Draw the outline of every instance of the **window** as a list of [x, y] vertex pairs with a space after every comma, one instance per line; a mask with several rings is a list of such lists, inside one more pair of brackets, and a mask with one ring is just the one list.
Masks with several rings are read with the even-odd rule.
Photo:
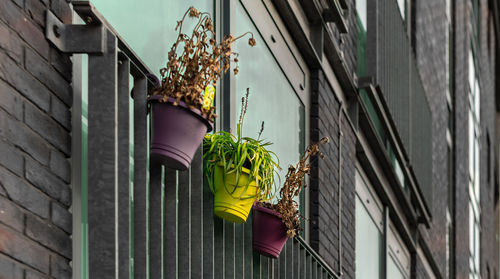
[[[398, 279], [406, 279], [410, 278], [410, 269], [411, 257], [409, 252], [390, 219], [387, 218], [384, 211], [388, 210], [383, 205], [373, 190], [362, 170], [358, 167], [355, 174], [356, 186], [355, 222], [356, 244], [356, 278], [363, 279], [375, 279], [379, 278]], [[387, 266], [387, 274], [384, 274], [384, 266]]]
[[356, 278], [361, 279], [371, 279], [384, 278], [383, 273], [384, 256], [383, 237], [383, 209], [381, 204], [372, 193], [361, 174], [358, 170], [355, 177], [356, 181], [356, 196], [355, 213], [356, 265]]
[[407, 6], [406, 1], [407, 0], [397, 0], [398, 8], [400, 13], [403, 20], [406, 21]]
[[468, 98], [469, 110], [468, 123], [469, 157], [469, 220], [469, 265], [471, 278], [480, 278], [480, 144], [480, 87], [476, 69], [474, 56], [472, 50], [469, 53], [469, 89]]

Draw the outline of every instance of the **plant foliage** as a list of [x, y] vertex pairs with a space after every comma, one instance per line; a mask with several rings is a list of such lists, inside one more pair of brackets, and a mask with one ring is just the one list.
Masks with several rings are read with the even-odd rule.
[[[168, 61], [165, 68], [160, 69], [160, 73], [162, 77], [162, 85], [152, 94], [165, 96], [159, 101], [166, 102], [170, 96], [175, 99], [174, 105], [176, 105], [181, 101], [185, 102], [190, 108], [197, 108], [210, 118], [215, 117], [213, 104], [203, 106], [203, 93], [207, 86], [215, 86], [222, 73], [228, 71], [232, 62], [238, 63], [237, 54], [232, 51], [231, 47], [234, 42], [247, 34], [251, 35], [248, 42], [250, 46], [255, 46], [256, 42], [251, 32], [247, 32], [237, 38], [231, 35], [226, 35], [219, 44], [216, 42], [215, 37], [214, 24], [208, 13], [200, 12], [192, 6], [185, 13], [181, 20], [177, 21], [177, 25], [175, 29], [178, 33], [177, 39], [168, 54]], [[194, 27], [191, 36], [183, 33], [182, 29], [184, 21], [189, 14], [189, 18], [197, 18], [198, 21]], [[238, 65], [233, 70], [235, 75], [238, 73]]]
[[310, 173], [311, 158], [318, 155], [320, 158], [324, 158], [324, 154], [320, 152], [319, 146], [328, 142], [329, 138], [324, 136], [319, 143], [312, 144], [308, 147], [296, 166], [289, 165], [284, 184], [280, 191], [277, 203], [273, 204], [265, 201], [261, 201], [260, 205], [272, 209], [280, 214], [283, 222], [287, 228], [287, 235], [291, 238], [297, 235], [297, 233], [301, 230], [300, 223], [301, 216], [299, 212], [298, 203], [293, 199], [299, 195], [301, 190], [307, 186], [304, 183], [305, 175]]
[[[225, 180], [228, 174], [235, 173], [237, 182], [243, 172], [243, 168], [249, 169], [249, 177], [247, 185], [243, 192], [239, 197], [234, 197], [241, 199], [246, 192], [251, 181], [256, 181], [258, 190], [257, 195], [248, 197], [249, 198], [257, 198], [261, 200], [268, 200], [272, 198], [275, 184], [274, 175], [279, 168], [278, 159], [274, 152], [267, 149], [272, 143], [260, 139], [264, 126], [264, 122], [262, 122], [262, 127], [257, 139], [242, 136], [243, 120], [246, 112], [248, 101], [249, 89], [247, 88], [246, 96], [242, 98], [242, 107], [239, 121], [237, 125], [237, 135], [224, 131], [220, 131], [213, 134], [207, 134], [204, 139], [203, 145], [204, 157], [206, 163], [205, 172], [212, 192], [215, 193], [214, 182], [214, 171], [217, 166], [223, 167], [223, 184], [226, 185]], [[235, 189], [226, 189], [232, 195]]]

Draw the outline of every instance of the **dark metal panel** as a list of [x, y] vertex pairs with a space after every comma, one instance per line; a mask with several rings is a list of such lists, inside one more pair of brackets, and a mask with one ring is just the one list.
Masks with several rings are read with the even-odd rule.
[[236, 278], [240, 278], [242, 279], [244, 277], [243, 270], [244, 270], [243, 265], [245, 260], [244, 253], [244, 225], [246, 224], [236, 224], [235, 226], [234, 243], [234, 259], [235, 257], [234, 264], [235, 276]]
[[244, 259], [243, 263], [244, 267], [244, 278], [247, 279], [251, 279], [253, 276], [253, 257], [252, 234], [252, 219], [253, 217], [251, 213], [247, 221], [244, 225]]
[[260, 255], [254, 252], [253, 255], [253, 279], [261, 279], [261, 270]]
[[163, 265], [162, 256], [162, 189], [163, 185], [162, 180], [162, 165], [151, 161], [150, 172], [150, 183], [149, 190], [150, 188], [149, 205], [149, 234], [150, 250], [149, 254], [150, 278], [161, 278]]
[[117, 274], [116, 250], [117, 240], [116, 200], [118, 183], [117, 177], [118, 173], [117, 152], [117, 130], [115, 126], [118, 117], [117, 108], [117, 40], [108, 30], [106, 43], [107, 51], [103, 56], [89, 56], [88, 119], [88, 211], [89, 235], [89, 278], [115, 278]]
[[[203, 227], [202, 233], [203, 251], [203, 261], [202, 265], [203, 269], [203, 278], [217, 278], [214, 275], [214, 226], [213, 203], [213, 197], [209, 187], [203, 187], [203, 203], [202, 207], [203, 221], [202, 223]], [[206, 179], [204, 175], [204, 184], [207, 185]]]
[[178, 262], [178, 278], [190, 278], [190, 169], [178, 172], [178, 218], [177, 222], [178, 230], [177, 234], [178, 248], [177, 258]]
[[234, 229], [235, 224], [230, 222], [224, 221], [224, 273], [225, 279], [231, 279], [235, 277], [234, 270], [234, 264], [235, 260], [234, 255], [234, 233], [235, 227]]
[[191, 178], [191, 195], [190, 193], [191, 201], [191, 275], [192, 278], [203, 278], [202, 269], [202, 251], [203, 247], [202, 236], [203, 230], [202, 226], [203, 218], [202, 212], [203, 204], [203, 172], [202, 165], [203, 161], [202, 156], [202, 150], [200, 147], [195, 154], [190, 168]]
[[128, 58], [120, 52], [118, 64], [118, 278], [129, 278], [130, 274], [130, 185], [130, 152], [129, 148], [130, 138], [130, 124], [129, 126], [130, 108], [129, 74], [130, 66]]
[[177, 240], [177, 172], [171, 169], [165, 168], [165, 195], [164, 218], [164, 274], [165, 279], [173, 279], [177, 278], [177, 251], [178, 247]]
[[268, 279], [269, 271], [269, 263], [268, 258], [264, 256], [260, 256], [260, 263], [261, 267], [260, 269], [261, 273], [260, 278], [263, 279]]
[[293, 277], [293, 241], [289, 240], [288, 240], [284, 248], [286, 251], [286, 262], [285, 275], [287, 279], [292, 279]]
[[147, 220], [148, 216], [147, 207], [147, 196], [148, 186], [147, 175], [148, 165], [147, 122], [147, 107], [146, 103], [147, 95], [147, 79], [143, 76], [139, 76], [134, 79], [133, 97], [134, 95], [134, 279], [146, 278], [147, 274], [147, 255], [148, 251], [147, 234]]
[[[213, 208], [210, 213], [214, 223], [214, 240], [213, 257], [214, 278], [223, 278], [224, 274], [224, 267], [225, 263], [224, 258], [224, 225], [223, 220], [217, 217], [213, 213]], [[213, 201], [213, 197], [209, 198]]]

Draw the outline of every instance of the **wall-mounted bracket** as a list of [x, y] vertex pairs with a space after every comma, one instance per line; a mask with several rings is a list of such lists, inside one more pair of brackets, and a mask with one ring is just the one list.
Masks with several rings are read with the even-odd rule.
[[88, 18], [87, 24], [80, 25], [78, 24], [64, 24], [49, 10], [46, 11], [46, 38], [52, 43], [61, 51], [67, 53], [103, 54], [106, 50], [106, 35], [105, 28], [100, 21], [94, 20], [92, 18]]

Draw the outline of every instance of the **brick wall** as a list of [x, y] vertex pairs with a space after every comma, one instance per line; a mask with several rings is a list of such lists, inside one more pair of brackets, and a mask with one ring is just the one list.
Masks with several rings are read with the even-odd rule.
[[[447, 149], [446, 132], [448, 124], [448, 112], [446, 94], [447, 87], [446, 74], [448, 70], [446, 66], [446, 40], [445, 33], [448, 27], [446, 20], [446, 10], [445, 1], [414, 1], [413, 10], [413, 46], [419, 71], [432, 114], [432, 152], [433, 168], [432, 172], [433, 198], [434, 202], [428, 206], [431, 210], [432, 218], [430, 229], [426, 229], [422, 226], [422, 235], [433, 256], [434, 260], [437, 264], [441, 274], [445, 277], [447, 265], [446, 252], [446, 227], [447, 221], [446, 212], [448, 205]], [[417, 256], [417, 271], [422, 267]]]
[[[331, 140], [329, 144], [323, 148], [326, 158], [315, 162], [310, 178], [310, 216], [311, 228], [310, 239], [312, 247], [318, 252], [335, 271], [339, 271], [338, 262], [338, 252], [339, 248], [338, 239], [338, 205], [339, 199], [338, 195], [339, 139], [339, 103], [321, 71], [314, 71], [311, 76], [312, 93], [311, 116], [311, 141], [314, 142], [325, 136], [329, 136]], [[355, 210], [354, 206], [355, 188], [354, 179], [355, 157], [355, 137], [352, 128], [346, 119], [346, 115], [342, 113], [341, 125], [343, 134], [341, 147], [342, 187], [342, 250], [344, 278], [354, 278], [355, 260], [354, 250], [355, 246]]]
[[69, 57], [60, 53], [49, 44], [44, 35], [45, 10], [49, 8], [62, 20], [67, 23], [71, 23], [71, 12], [68, 4], [63, 0], [1, 0], [0, 5], [0, 278], [71, 278], [71, 269], [69, 265], [72, 254], [72, 243], [70, 237], [72, 226], [72, 216], [68, 210], [71, 205], [70, 172], [70, 133], [71, 129], [70, 106], [72, 101], [70, 84], [71, 74], [71, 63]]

